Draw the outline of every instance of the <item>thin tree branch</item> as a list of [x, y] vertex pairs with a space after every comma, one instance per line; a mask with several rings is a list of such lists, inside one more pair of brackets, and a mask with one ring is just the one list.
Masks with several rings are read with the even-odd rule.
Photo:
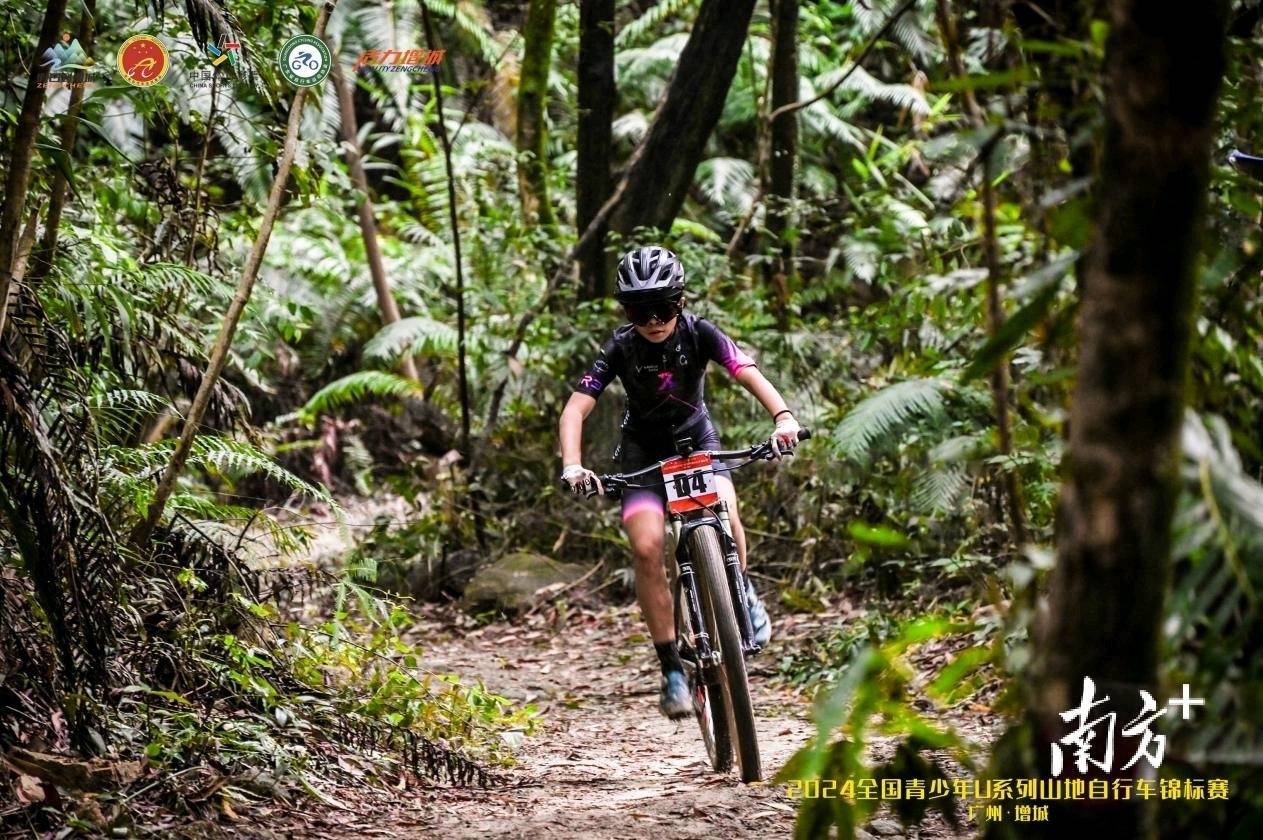
[[[53, 173], [44, 231], [38, 248], [35, 252], [28, 281], [31, 286], [37, 286], [47, 277], [55, 257], [59, 234], [60, 220], [64, 209], [68, 182], [66, 175], [59, 166]], [[87, 86], [87, 70], [79, 70], [74, 73], [74, 81], [78, 84], [72, 89], [67, 110], [62, 119], [59, 138], [62, 151], [68, 158], [73, 155], [83, 102]], [[77, 37], [84, 50], [91, 55], [93, 49], [95, 30], [96, 0], [85, 0]]]
[[[770, 125], [782, 115], [804, 109], [826, 98], [839, 88], [861, 64], [899, 18], [916, 4], [916, 0], [906, 0], [891, 15], [865, 45], [861, 51], [851, 62], [846, 72], [827, 88], [810, 99], [785, 104], [770, 112], [763, 120], [767, 127], [760, 126], [757, 162], [758, 171], [762, 171], [770, 154]], [[766, 184], [761, 180], [758, 191], [749, 208], [739, 223], [725, 250], [725, 256], [729, 261], [766, 195]]]
[[[449, 219], [453, 240], [454, 263], [456, 283], [458, 346], [458, 384], [461, 409], [461, 427], [460, 450], [467, 463], [471, 460], [470, 443], [470, 404], [467, 371], [467, 335], [461, 243], [457, 212], [457, 199], [451, 153], [452, 145], [446, 129], [440, 76], [437, 67], [432, 75], [433, 91], [436, 106], [437, 126], [444, 154], [449, 208]], [[424, 0], [419, 0], [428, 49], [432, 50], [436, 47], [433, 26], [428, 7]]]
[[17, 238], [29, 187], [35, 147], [46, 89], [38, 83], [41, 72], [39, 57], [56, 42], [67, 0], [50, 0], [44, 15], [33, 61], [29, 73], [15, 132], [12, 139], [8, 170], [0, 212], [0, 338], [2, 338], [7, 321], [8, 305], [13, 277], [12, 272]]
[[[386, 326], [402, 319], [385, 268], [380, 246], [374, 207], [371, 199], [358, 138], [358, 128], [354, 110], [353, 91], [342, 70], [340, 61], [335, 57], [331, 71], [331, 78], [336, 90], [339, 107], [342, 139], [346, 161], [354, 185], [363, 196], [357, 203], [357, 214], [371, 277], [375, 291], [382, 322]], [[403, 356], [398, 368], [403, 376], [415, 382], [419, 377], [411, 350]]]
[[[283, 149], [260, 226], [233, 298], [223, 321], [173, 455], [159, 482], [145, 519], [131, 533], [131, 542], [139, 548], [147, 544], [162, 515], [164, 507], [187, 460], [212, 394], [226, 361], [237, 325], [249, 299], [283, 201], [290, 171], [295, 156], [303, 106], [309, 88], [299, 87], [290, 109]], [[317, 38], [323, 37], [328, 18], [337, 0], [325, 0], [320, 12], [314, 33]]]
[[210, 107], [207, 118], [206, 128], [196, 167], [194, 191], [195, 197], [194, 216], [194, 225], [186, 253], [186, 266], [193, 267], [194, 254], [201, 218], [201, 202], [202, 198], [201, 187], [205, 164], [207, 159], [216, 113], [219, 71], [217, 66], [213, 70]]
[[[1000, 298], [1001, 269], [995, 222], [996, 205], [992, 170], [994, 151], [1004, 134], [1001, 128], [988, 139], [979, 156], [982, 162], [980, 191], [983, 205], [983, 252], [987, 271], [986, 290], [986, 328], [988, 336], [995, 337], [1004, 321], [1004, 313]], [[1000, 455], [1008, 456], [1012, 449], [1008, 404], [1010, 385], [1007, 359], [1003, 354], [992, 371], [990, 381]], [[1019, 550], [1027, 541], [1021, 485], [1015, 472], [1010, 468], [1004, 468], [1002, 474], [1011, 540]], [[958, 79], [965, 79], [965, 71], [959, 53], [959, 43], [948, 0], [937, 0], [936, 13], [950, 71]], [[964, 96], [971, 123], [978, 129], [986, 128], [987, 118], [972, 89], [965, 87]]]
[[870, 39], [862, 51], [852, 62], [850, 66], [842, 76], [827, 88], [810, 99], [787, 104], [779, 107], [770, 113], [766, 121], [770, 123], [783, 114], [800, 110], [808, 107], [826, 98], [839, 88], [860, 65], [879, 41], [891, 28], [900, 17], [915, 5], [918, 0], [906, 0], [901, 6], [893, 12], [883, 25]]

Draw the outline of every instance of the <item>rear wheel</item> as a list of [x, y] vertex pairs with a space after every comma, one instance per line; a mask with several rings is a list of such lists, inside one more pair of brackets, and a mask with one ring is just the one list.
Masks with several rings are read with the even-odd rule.
[[741, 766], [741, 778], [744, 783], [761, 780], [761, 763], [743, 648], [725, 572], [724, 558], [715, 529], [703, 526], [693, 529], [689, 536], [689, 547], [698, 579], [703, 615], [712, 644], [721, 653], [720, 693]]

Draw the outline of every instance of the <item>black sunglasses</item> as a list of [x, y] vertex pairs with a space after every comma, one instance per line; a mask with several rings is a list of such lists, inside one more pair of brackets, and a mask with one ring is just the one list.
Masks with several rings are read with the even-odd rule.
[[638, 326], [644, 326], [656, 319], [664, 324], [680, 314], [683, 308], [683, 300], [678, 299], [638, 303], [629, 303], [624, 305], [625, 315], [631, 323]]

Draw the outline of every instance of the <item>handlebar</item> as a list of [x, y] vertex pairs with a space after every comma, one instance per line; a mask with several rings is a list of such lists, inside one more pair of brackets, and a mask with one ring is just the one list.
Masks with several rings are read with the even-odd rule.
[[1263, 180], [1263, 157], [1244, 153], [1235, 149], [1228, 155], [1227, 162], [1245, 174], [1257, 180]]
[[[650, 488], [665, 485], [665, 480], [646, 483], [631, 483], [635, 479], [661, 469], [662, 461], [658, 461], [641, 469], [627, 473], [604, 474], [597, 476], [605, 495], [615, 498], [620, 497], [624, 489]], [[747, 459], [742, 463], [726, 468], [730, 470], [740, 469], [758, 460], [770, 460], [774, 457], [771, 438], [760, 443], [740, 450], [724, 450], [720, 451], [700, 450], [691, 454], [708, 454], [715, 460], [722, 461]], [[812, 436], [811, 430], [803, 428], [797, 433], [797, 440], [802, 441], [809, 440]], [[596, 487], [590, 483], [584, 493], [589, 498], [597, 493]], [[561, 479], [562, 486], [569, 489], [569, 483], [565, 479]]]

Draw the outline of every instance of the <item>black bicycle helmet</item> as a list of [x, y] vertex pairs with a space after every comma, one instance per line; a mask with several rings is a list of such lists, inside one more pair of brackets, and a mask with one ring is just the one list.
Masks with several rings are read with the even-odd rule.
[[618, 267], [615, 297], [622, 304], [682, 297], [684, 289], [684, 268], [678, 256], [671, 251], [660, 246], [647, 246], [628, 252], [621, 260]]

